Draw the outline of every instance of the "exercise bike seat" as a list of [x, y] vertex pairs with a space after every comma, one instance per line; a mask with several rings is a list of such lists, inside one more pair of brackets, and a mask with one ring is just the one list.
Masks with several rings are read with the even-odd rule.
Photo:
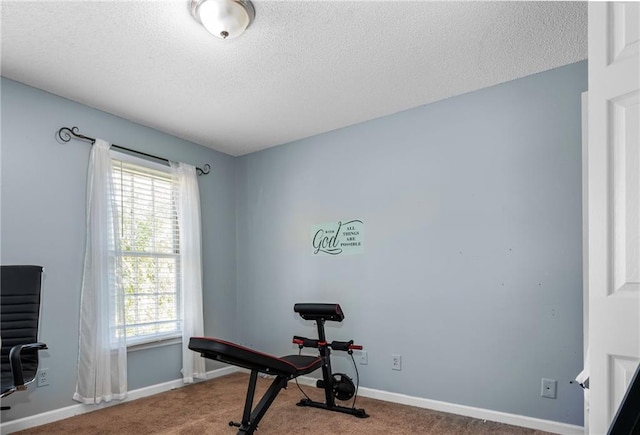
[[284, 376], [291, 379], [314, 371], [322, 366], [322, 360], [321, 356], [293, 355], [278, 357], [260, 352], [240, 345], [215, 338], [207, 337], [191, 337], [188, 348], [199, 353], [203, 357], [215, 360], [272, 375]]

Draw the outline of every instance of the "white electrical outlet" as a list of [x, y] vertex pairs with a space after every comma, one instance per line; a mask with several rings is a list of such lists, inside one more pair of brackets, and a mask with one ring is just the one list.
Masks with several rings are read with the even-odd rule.
[[367, 351], [363, 350], [361, 351], [360, 352], [360, 359], [359, 361], [361, 365], [367, 365], [368, 363], [368, 356]]
[[392, 357], [392, 370], [396, 370], [398, 371], [402, 370], [402, 356], [398, 354], [393, 354]]
[[37, 387], [41, 387], [50, 385], [49, 384], [49, 378], [48, 369], [46, 368], [42, 368], [38, 370], [37, 375]]

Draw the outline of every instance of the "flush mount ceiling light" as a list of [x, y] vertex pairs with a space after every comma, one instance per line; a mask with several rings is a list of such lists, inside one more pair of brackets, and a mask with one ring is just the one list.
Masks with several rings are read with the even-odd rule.
[[221, 39], [231, 39], [241, 35], [254, 19], [255, 11], [251, 2], [247, 0], [191, 0], [191, 14], [212, 34]]

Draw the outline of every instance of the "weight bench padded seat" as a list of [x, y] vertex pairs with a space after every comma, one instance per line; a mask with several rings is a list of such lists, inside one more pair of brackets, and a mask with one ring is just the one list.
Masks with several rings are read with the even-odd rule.
[[[199, 353], [202, 357], [215, 360], [245, 368], [251, 371], [250, 377], [242, 420], [240, 423], [230, 422], [229, 425], [239, 427], [237, 435], [252, 435], [257, 428], [260, 421], [280, 391], [287, 386], [288, 381], [299, 376], [312, 372], [324, 365], [321, 356], [293, 355], [278, 357], [260, 352], [229, 342], [215, 338], [205, 337], [190, 337], [188, 348]], [[275, 375], [272, 383], [259, 402], [252, 410], [258, 372]]]
[[314, 371], [322, 366], [322, 358], [318, 356], [292, 355], [278, 357], [263, 353], [229, 342], [220, 339], [207, 337], [191, 337], [188, 348], [199, 353], [204, 357], [211, 359], [272, 375], [284, 376], [291, 379]]

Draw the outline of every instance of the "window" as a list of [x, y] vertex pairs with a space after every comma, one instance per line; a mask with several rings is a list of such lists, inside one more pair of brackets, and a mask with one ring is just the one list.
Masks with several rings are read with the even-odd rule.
[[181, 335], [180, 302], [180, 259], [179, 236], [176, 207], [174, 199], [172, 177], [169, 169], [149, 162], [124, 156], [113, 160], [113, 176], [120, 231], [121, 245], [122, 283], [124, 294], [126, 340], [128, 346], [177, 337]]

